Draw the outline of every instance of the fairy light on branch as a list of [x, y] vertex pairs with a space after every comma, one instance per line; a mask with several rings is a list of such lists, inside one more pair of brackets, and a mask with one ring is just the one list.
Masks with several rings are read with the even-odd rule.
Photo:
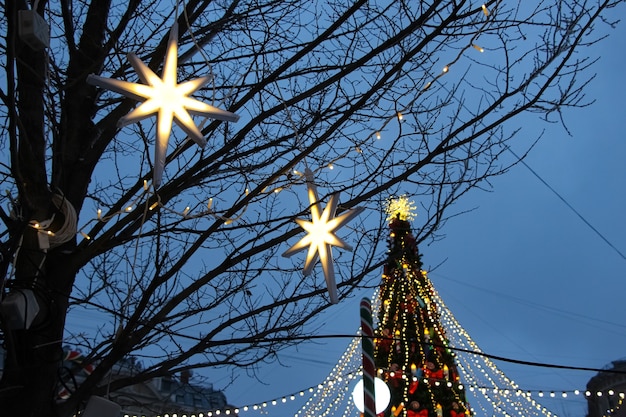
[[[106, 223], [120, 215], [131, 213], [137, 207], [143, 204], [149, 204], [146, 211], [162, 210], [168, 213], [179, 216], [186, 220], [199, 218], [209, 216], [216, 218], [222, 221], [226, 224], [230, 224], [240, 219], [245, 213], [247, 209], [247, 204], [244, 208], [237, 216], [228, 217], [217, 214], [213, 207], [213, 200], [211, 197], [207, 204], [207, 209], [198, 213], [192, 214], [192, 210], [190, 206], [186, 206], [182, 211], [175, 210], [164, 205], [162, 202], [159, 194], [154, 192], [148, 184], [144, 182], [143, 190], [141, 194], [123, 209], [103, 215], [102, 209], [97, 208], [95, 222]], [[83, 230], [94, 221], [92, 219], [82, 227], [79, 233], [87, 240], [91, 240], [93, 238]], [[244, 194], [248, 196], [250, 190], [246, 187]], [[151, 198], [155, 200], [150, 204]]]
[[472, 47], [478, 51], [482, 53], [484, 52], [484, 48], [483, 48], [480, 46], [476, 44], [472, 44]]
[[381, 132], [389, 123], [395, 117], [399, 122], [404, 118], [403, 114], [409, 111], [415, 102], [416, 102], [421, 98], [421, 94], [430, 89], [435, 82], [443, 76], [449, 73], [453, 65], [456, 64], [469, 48], [473, 48], [482, 53], [484, 52], [484, 48], [475, 43], [476, 40], [488, 25], [490, 12], [484, 3], [481, 7], [482, 12], [485, 16], [485, 20], [481, 27], [472, 37], [467, 45], [461, 49], [455, 58], [451, 62], [444, 66], [440, 72], [430, 80], [426, 82], [419, 92], [404, 108], [396, 112], [394, 117], [389, 117], [383, 122], [381, 127], [376, 131], [375, 135], [376, 139], [381, 139]]
[[[148, 203], [151, 199], [155, 199], [147, 208], [148, 211], [153, 211], [157, 209], [179, 216], [185, 219], [194, 219], [209, 216], [211, 216], [224, 222], [224, 224], [230, 224], [241, 219], [247, 210], [248, 206], [247, 203], [238, 214], [233, 216], [223, 216], [216, 211], [213, 206], [213, 198], [209, 198], [205, 210], [198, 213], [193, 213], [193, 209], [188, 205], [181, 212], [166, 206], [162, 203], [159, 193], [154, 191], [153, 187], [149, 182], [144, 180], [143, 187], [143, 192], [123, 209], [111, 212], [104, 216], [101, 208], [97, 208], [95, 221], [105, 223], [118, 216], [124, 214], [128, 214], [143, 203]], [[287, 173], [288, 183], [271, 188], [266, 187], [259, 192], [263, 193], [271, 193], [276, 194], [291, 186], [302, 182], [304, 174], [296, 169], [292, 169]], [[89, 220], [82, 228], [80, 234], [87, 240], [91, 240], [92, 237], [83, 230], [95, 220]], [[246, 187], [243, 194], [246, 198], [250, 193], [250, 189]], [[326, 168], [333, 168], [334, 159]], [[325, 167], [320, 167], [315, 172], [323, 169]], [[295, 180], [291, 177], [295, 175]]]

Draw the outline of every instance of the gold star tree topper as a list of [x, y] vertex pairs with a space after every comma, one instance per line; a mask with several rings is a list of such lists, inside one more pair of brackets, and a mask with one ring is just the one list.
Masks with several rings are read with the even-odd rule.
[[415, 203], [407, 198], [406, 195], [398, 197], [392, 197], [387, 200], [385, 211], [388, 215], [386, 219], [388, 222], [398, 217], [402, 220], [411, 221], [415, 219], [416, 215], [416, 208]]
[[325, 209], [320, 214], [320, 203], [312, 172], [308, 168], [304, 171], [307, 182], [309, 201], [311, 205], [311, 221], [296, 218], [295, 222], [308, 233], [282, 255], [285, 257], [289, 257], [296, 253], [308, 248], [307, 255], [303, 271], [304, 276], [310, 275], [314, 266], [318, 259], [320, 260], [328, 289], [331, 303], [336, 304], [338, 300], [331, 245], [351, 251], [353, 249], [345, 242], [333, 233], [363, 211], [360, 207], [347, 210], [337, 217], [335, 215], [339, 197], [338, 193], [332, 194]]
[[206, 140], [193, 121], [191, 115], [202, 115], [218, 120], [235, 122], [239, 119], [239, 115], [214, 107], [189, 96], [212, 80], [212, 76], [205, 76], [178, 84], [177, 79], [178, 25], [174, 24], [171, 30], [163, 67], [163, 74], [161, 79], [133, 53], [128, 53], [128, 58], [143, 84], [134, 83], [97, 76], [92, 74], [88, 76], [87, 83], [119, 93], [142, 103], [118, 121], [118, 127], [122, 127], [142, 120], [156, 113], [157, 121], [153, 181], [155, 188], [160, 187], [166, 156], [168, 143], [173, 121], [196, 143], [202, 147], [206, 144]]

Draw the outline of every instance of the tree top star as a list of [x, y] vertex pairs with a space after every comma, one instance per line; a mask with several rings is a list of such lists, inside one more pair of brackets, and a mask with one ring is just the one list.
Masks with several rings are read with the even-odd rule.
[[153, 181], [155, 189], [160, 186], [166, 157], [168, 143], [173, 122], [177, 124], [192, 140], [202, 147], [206, 144], [206, 140], [193, 121], [191, 115], [203, 115], [217, 120], [237, 122], [239, 115], [215, 107], [190, 97], [190, 95], [208, 83], [212, 77], [206, 76], [178, 84], [177, 77], [178, 27], [176, 23], [171, 30], [163, 67], [163, 75], [161, 79], [133, 53], [128, 53], [128, 58], [143, 84], [134, 83], [97, 76], [92, 74], [88, 76], [87, 83], [119, 93], [142, 103], [128, 114], [119, 120], [118, 126], [122, 127], [142, 120], [156, 113], [157, 121], [157, 134], [155, 148]]
[[303, 274], [307, 276], [311, 274], [313, 267], [319, 258], [321, 263], [330, 297], [330, 301], [334, 304], [338, 301], [331, 245], [340, 247], [347, 250], [353, 250], [348, 244], [333, 233], [363, 211], [360, 207], [348, 210], [335, 218], [338, 201], [338, 193], [332, 194], [325, 209], [320, 213], [320, 204], [317, 190], [313, 182], [312, 173], [307, 167], [305, 174], [307, 180], [309, 201], [311, 205], [311, 221], [300, 219], [295, 220], [308, 234], [286, 251], [282, 256], [287, 257], [308, 248]]

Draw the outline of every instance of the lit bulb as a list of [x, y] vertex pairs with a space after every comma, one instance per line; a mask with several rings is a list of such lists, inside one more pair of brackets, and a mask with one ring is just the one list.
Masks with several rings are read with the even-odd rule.
[[[375, 398], [375, 410], [376, 414], [383, 412], [387, 407], [391, 398], [389, 388], [385, 382], [378, 378], [375, 378], [374, 382], [376, 395]], [[364, 393], [363, 386], [363, 380], [359, 380], [353, 390], [352, 395], [355, 406], [362, 412], [364, 411], [364, 401], [363, 397]]]

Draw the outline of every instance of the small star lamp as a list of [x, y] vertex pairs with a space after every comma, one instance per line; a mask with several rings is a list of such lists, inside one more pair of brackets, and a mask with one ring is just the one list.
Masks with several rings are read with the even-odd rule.
[[211, 80], [212, 76], [205, 76], [178, 84], [177, 78], [178, 27], [175, 23], [170, 32], [170, 36], [164, 61], [162, 78], [159, 77], [133, 53], [128, 53], [128, 58], [143, 84], [134, 83], [102, 77], [92, 74], [88, 76], [87, 83], [119, 93], [142, 103], [129, 113], [118, 121], [118, 127], [122, 127], [142, 120], [156, 113], [157, 121], [157, 134], [155, 148], [153, 182], [155, 189], [160, 186], [165, 163], [168, 143], [171, 132], [172, 123], [176, 123], [195, 143], [202, 147], [206, 144], [206, 140], [193, 121], [191, 115], [202, 115], [218, 120], [235, 122], [239, 119], [238, 115], [215, 107], [190, 97], [190, 95], [205, 85]]
[[303, 271], [304, 276], [309, 276], [312, 272], [313, 267], [318, 260], [320, 261], [329, 293], [331, 303], [336, 304], [338, 300], [331, 246], [336, 246], [348, 250], [353, 250], [346, 242], [336, 236], [334, 232], [342, 226], [346, 224], [356, 216], [361, 213], [363, 209], [359, 207], [347, 210], [337, 217], [335, 215], [339, 197], [338, 193], [332, 195], [325, 209], [321, 213], [319, 198], [313, 179], [313, 173], [308, 168], [304, 171], [307, 182], [309, 201], [311, 205], [311, 221], [300, 219], [294, 220], [308, 233], [306, 235], [286, 251], [282, 256], [289, 257], [307, 248], [308, 250]]

